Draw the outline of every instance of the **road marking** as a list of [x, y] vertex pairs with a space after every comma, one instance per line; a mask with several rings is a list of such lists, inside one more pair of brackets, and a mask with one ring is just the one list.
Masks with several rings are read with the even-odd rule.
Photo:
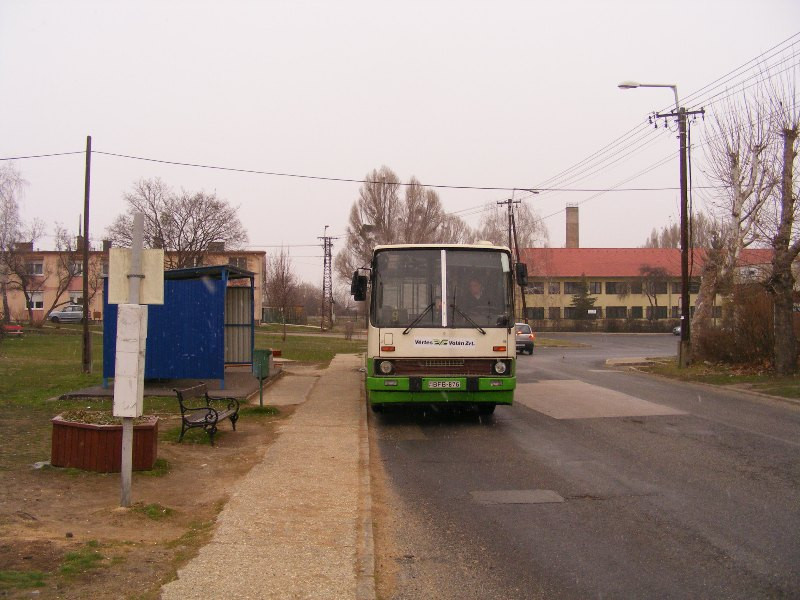
[[495, 504], [531, 504], [554, 503], [564, 503], [564, 498], [552, 490], [534, 489], [530, 490], [506, 490], [484, 491], [474, 491], [470, 492], [473, 501], [478, 504], [494, 505]]
[[518, 384], [515, 396], [515, 401], [555, 419], [576, 419], [641, 416], [681, 415], [688, 413], [670, 407], [654, 403], [598, 386], [575, 380], [543, 380], [536, 383]]

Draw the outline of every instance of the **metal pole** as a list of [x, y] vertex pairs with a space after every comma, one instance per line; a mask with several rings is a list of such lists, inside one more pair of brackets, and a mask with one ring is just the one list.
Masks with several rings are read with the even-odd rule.
[[680, 227], [681, 247], [681, 332], [679, 350], [679, 368], [685, 368], [691, 363], [690, 350], [690, 323], [689, 264], [688, 205], [687, 152], [687, 136], [686, 132], [687, 124], [686, 109], [681, 107], [678, 111], [680, 150], [681, 221]]
[[83, 285], [82, 289], [83, 301], [83, 335], [82, 364], [83, 372], [88, 374], [92, 372], [92, 362], [91, 341], [89, 327], [90, 308], [89, 303], [89, 238], [89, 216], [90, 194], [91, 152], [91, 136], [87, 136], [86, 145], [85, 172], [85, 187], [83, 221], [83, 256], [82, 267]]
[[[143, 224], [145, 219], [141, 213], [135, 213], [133, 221], [133, 236], [131, 252], [131, 261], [128, 285], [129, 289], [128, 299], [130, 304], [140, 304], [140, 285], [143, 277], [142, 268]], [[133, 444], [133, 417], [122, 417], [122, 443], [121, 466], [121, 495], [120, 506], [129, 507], [131, 502], [132, 458]]]

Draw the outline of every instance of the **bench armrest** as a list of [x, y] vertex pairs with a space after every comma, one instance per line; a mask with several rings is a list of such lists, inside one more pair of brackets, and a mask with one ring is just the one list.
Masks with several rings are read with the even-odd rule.
[[230, 397], [210, 396], [207, 395], [206, 399], [207, 401], [207, 405], [210, 407], [212, 403], [217, 402], [227, 403], [227, 409], [231, 410], [232, 409], [238, 413], [240, 407], [240, 403], [238, 399], [234, 397]]

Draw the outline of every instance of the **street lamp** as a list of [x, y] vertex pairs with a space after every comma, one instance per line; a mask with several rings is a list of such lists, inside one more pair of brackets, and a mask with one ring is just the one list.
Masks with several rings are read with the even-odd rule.
[[688, 255], [689, 251], [688, 222], [688, 195], [687, 172], [687, 159], [686, 108], [680, 107], [677, 86], [673, 84], [649, 84], [630, 81], [624, 81], [617, 86], [621, 89], [633, 89], [642, 87], [663, 88], [672, 88], [675, 100], [675, 108], [678, 117], [680, 148], [680, 168], [681, 212], [680, 218], [681, 240], [681, 335], [679, 344], [678, 363], [681, 368], [688, 366], [690, 359], [690, 324]]

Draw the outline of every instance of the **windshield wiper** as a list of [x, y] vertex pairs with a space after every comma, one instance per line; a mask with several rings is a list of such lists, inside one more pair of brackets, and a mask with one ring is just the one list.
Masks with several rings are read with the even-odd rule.
[[474, 327], [479, 330], [480, 333], [485, 335], [486, 333], [484, 329], [480, 326], [471, 318], [465, 313], [458, 308], [455, 303], [449, 305], [457, 312]]
[[433, 302], [428, 305], [420, 315], [411, 322], [403, 332], [403, 336], [404, 335], [408, 334], [413, 327], [415, 327], [434, 306], [436, 302]]

